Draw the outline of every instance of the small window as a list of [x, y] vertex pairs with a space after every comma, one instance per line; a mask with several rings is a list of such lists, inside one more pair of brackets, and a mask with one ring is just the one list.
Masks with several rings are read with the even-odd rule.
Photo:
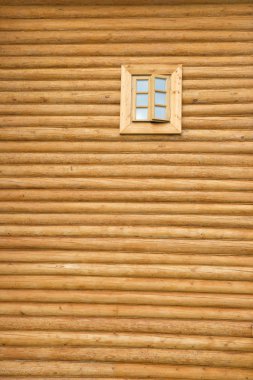
[[182, 86], [182, 66], [177, 67], [172, 70], [168, 68], [168, 70], [155, 70], [151, 67], [145, 70], [135, 65], [129, 66], [122, 66], [121, 108], [121, 115], [120, 128], [121, 134], [148, 134], [152, 133], [157, 134], [181, 133], [181, 108]]
[[153, 75], [149, 76], [132, 76], [132, 101], [133, 105], [132, 112], [132, 121], [138, 121], [163, 122], [169, 121], [169, 88], [170, 78], [165, 76], [160, 76]]

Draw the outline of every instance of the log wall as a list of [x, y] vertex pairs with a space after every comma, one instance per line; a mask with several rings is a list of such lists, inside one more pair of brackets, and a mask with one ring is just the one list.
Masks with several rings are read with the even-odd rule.
[[[105, 0], [74, 2], [54, 1], [1, 0], [0, 12], [0, 346], [0, 379], [92, 379], [123, 380], [132, 379], [253, 380], [253, 155], [253, 2], [235, 1], [127, 0], [123, 1]], [[175, 136], [119, 136], [120, 65], [129, 63], [163, 65], [183, 64], [183, 133]]]

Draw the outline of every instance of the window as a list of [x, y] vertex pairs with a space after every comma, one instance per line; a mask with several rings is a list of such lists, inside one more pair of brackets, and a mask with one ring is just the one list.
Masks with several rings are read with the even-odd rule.
[[153, 75], [149, 76], [132, 76], [132, 102], [133, 106], [132, 115], [132, 121], [143, 121], [162, 122], [169, 121], [169, 95], [168, 97], [170, 78], [160, 75]]
[[182, 86], [182, 67], [166, 68], [159, 70], [150, 67], [143, 68], [132, 64], [131, 66], [122, 66], [121, 107], [120, 134], [160, 134], [181, 133], [181, 108]]

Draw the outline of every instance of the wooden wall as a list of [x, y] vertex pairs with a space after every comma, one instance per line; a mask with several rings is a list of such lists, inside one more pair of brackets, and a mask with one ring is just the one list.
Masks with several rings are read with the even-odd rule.
[[[253, 217], [253, 90], [253, 3], [241, 1], [130, 1], [89, 1], [77, 3], [33, 1], [30, 6], [21, 1], [1, 1], [0, 14], [0, 199], [0, 288], [0, 379], [125, 379], [253, 380]], [[119, 136], [120, 65], [129, 63], [162, 65], [184, 64], [183, 95], [183, 134], [175, 136]]]

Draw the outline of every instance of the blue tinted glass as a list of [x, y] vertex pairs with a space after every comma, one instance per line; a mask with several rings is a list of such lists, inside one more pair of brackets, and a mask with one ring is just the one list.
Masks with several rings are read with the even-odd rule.
[[155, 92], [155, 104], [167, 105], [166, 104], [166, 93]]
[[148, 109], [146, 108], [136, 108], [136, 120], [147, 120], [148, 118]]
[[137, 92], [148, 92], [148, 80], [142, 79], [137, 79], [136, 84], [136, 88]]
[[155, 90], [162, 91], [166, 91], [166, 79], [162, 78], [156, 78], [155, 81]]
[[166, 119], [166, 108], [164, 107], [155, 106], [155, 118], [160, 119]]
[[137, 108], [139, 106], [148, 106], [148, 95], [144, 94], [137, 94], [136, 99], [136, 104]]

